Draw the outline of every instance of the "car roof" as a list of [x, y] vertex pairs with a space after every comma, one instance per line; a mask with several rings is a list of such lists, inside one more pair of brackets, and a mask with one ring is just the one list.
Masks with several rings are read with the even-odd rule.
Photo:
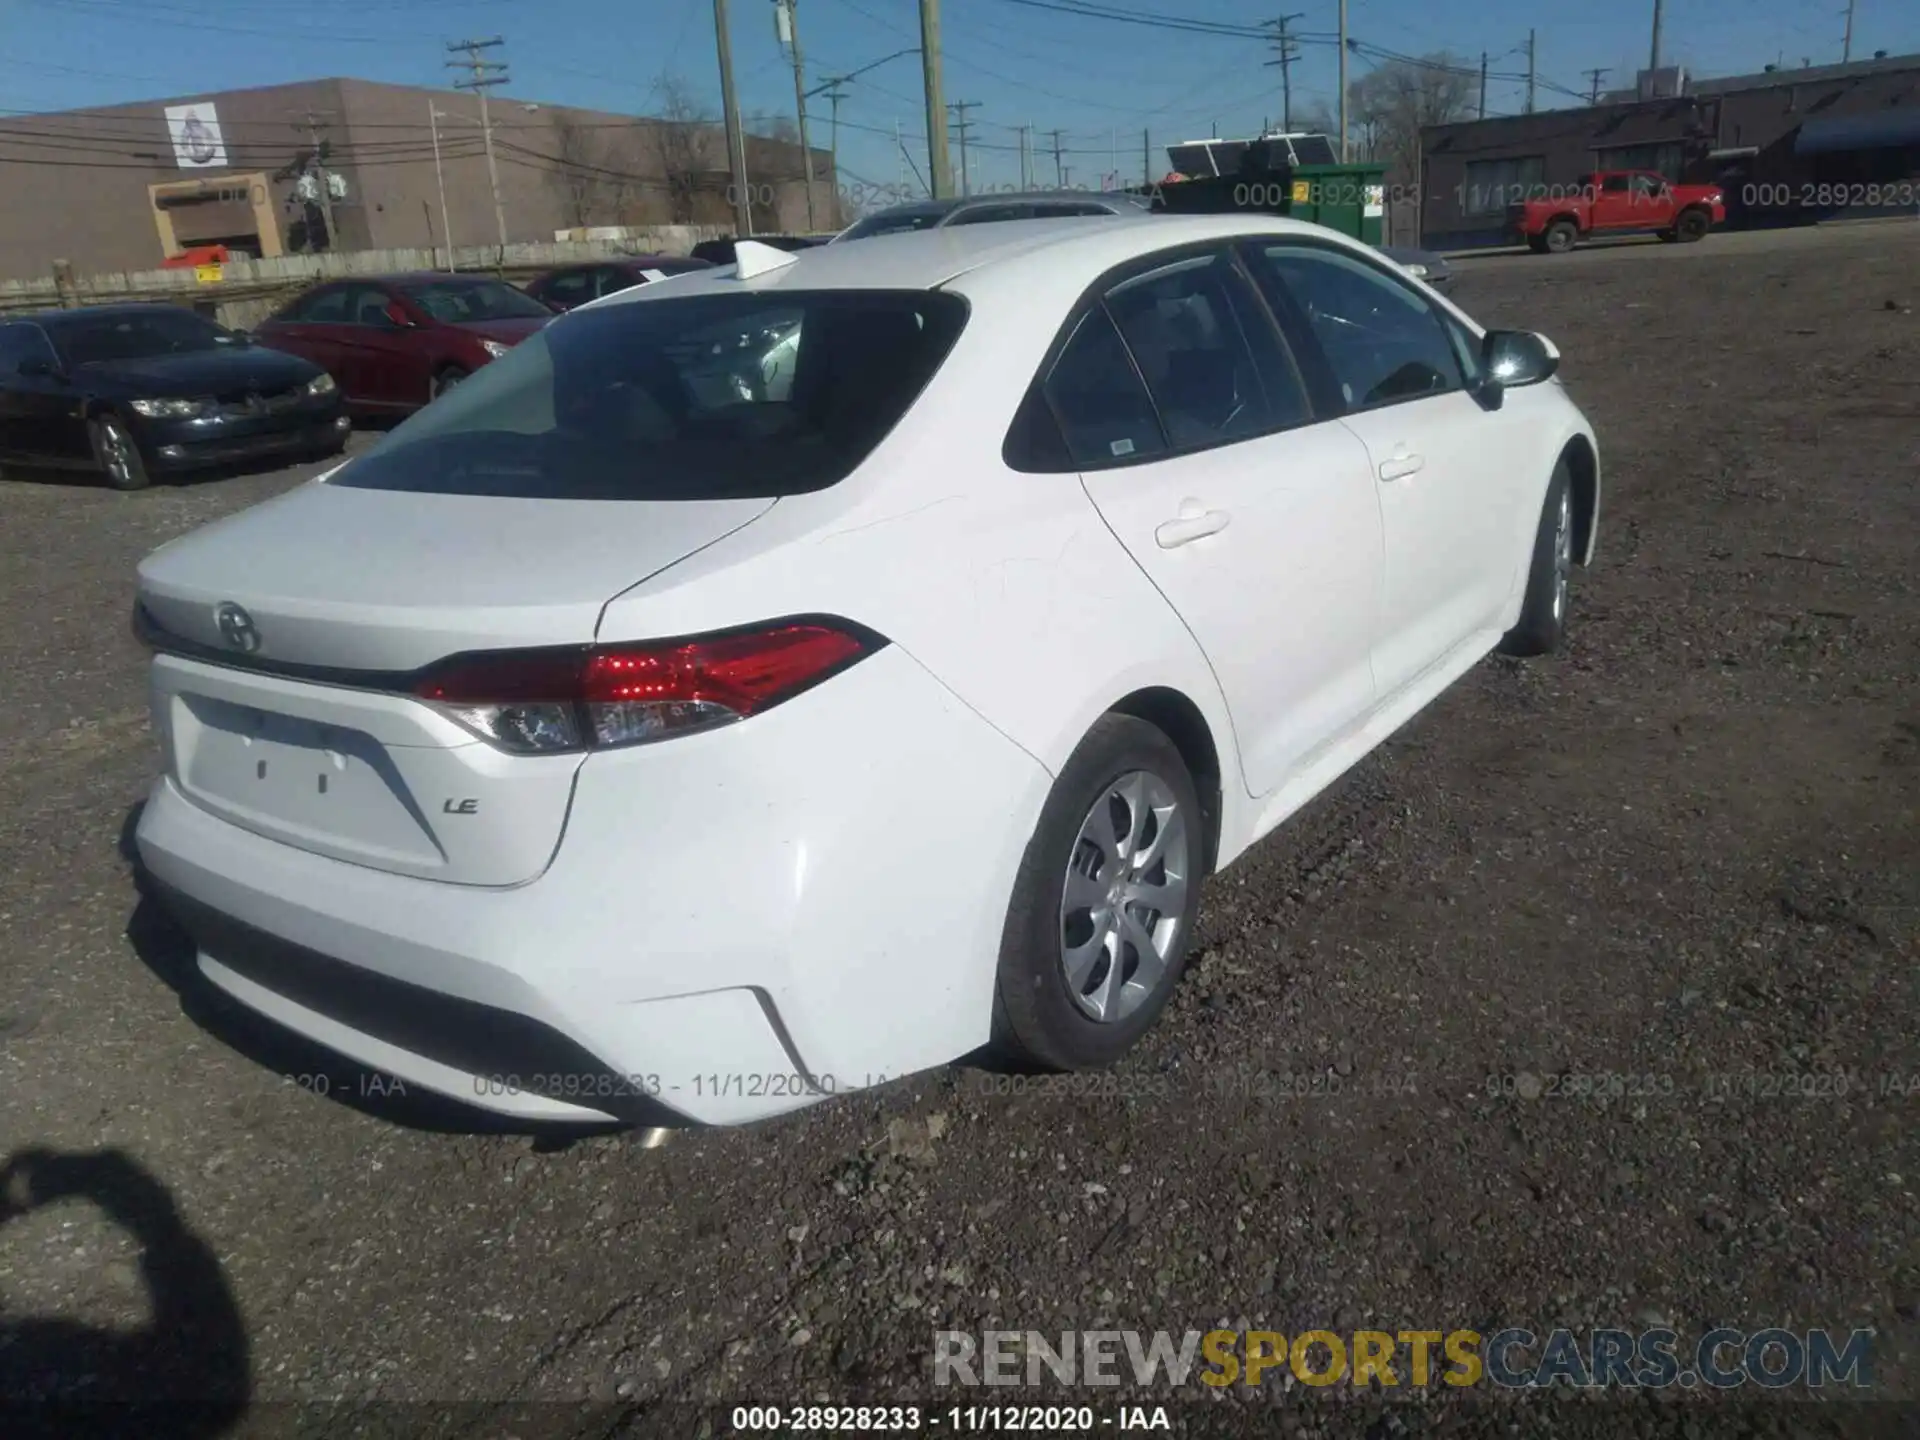
[[56, 309], [27, 312], [0, 313], [0, 325], [11, 323], [33, 323], [43, 327], [57, 327], [69, 321], [106, 316], [135, 316], [159, 312], [195, 314], [188, 306], [164, 301], [123, 302], [70, 309]]
[[993, 208], [1024, 203], [1092, 203], [1116, 207], [1145, 209], [1150, 202], [1147, 197], [1124, 192], [1102, 192], [1066, 189], [1054, 189], [985, 194], [906, 202], [874, 212], [866, 220], [927, 215], [945, 215], [978, 208]]
[[[1355, 248], [1368, 249], [1321, 226], [1275, 216], [1225, 215], [1173, 216], [1142, 214], [1091, 225], [1079, 218], [1009, 221], [989, 225], [941, 227], [865, 238], [855, 243], [828, 245], [797, 252], [791, 263], [744, 282], [756, 290], [877, 289], [935, 290], [964, 275], [983, 270], [1026, 269], [1040, 282], [1060, 277], [1076, 283], [1132, 258], [1181, 245], [1235, 237], [1270, 235], [1333, 238]], [[653, 286], [619, 292], [590, 303], [582, 310], [733, 291], [741, 285], [733, 265], [678, 276], [670, 292]]]

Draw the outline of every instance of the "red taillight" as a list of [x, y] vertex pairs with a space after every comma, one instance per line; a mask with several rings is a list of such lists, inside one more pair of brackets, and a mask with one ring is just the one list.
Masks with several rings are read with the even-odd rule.
[[486, 739], [517, 753], [550, 753], [645, 743], [733, 722], [765, 710], [838, 672], [885, 642], [867, 632], [826, 621], [797, 621], [683, 641], [605, 646], [566, 651], [510, 651], [454, 658], [424, 675], [414, 692]]

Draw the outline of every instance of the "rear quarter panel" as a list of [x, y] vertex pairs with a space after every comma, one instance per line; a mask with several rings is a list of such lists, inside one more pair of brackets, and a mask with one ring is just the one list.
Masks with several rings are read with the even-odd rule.
[[[870, 626], [900, 645], [982, 719], [1056, 775], [1098, 717], [1135, 690], [1163, 686], [1187, 696], [1205, 717], [1225, 771], [1223, 835], [1234, 835], [1245, 792], [1219, 686], [1191, 634], [1101, 521], [1076, 474], [1034, 475], [1011, 472], [1000, 457], [1006, 430], [1073, 296], [1063, 295], [1057, 308], [988, 275], [954, 283], [973, 302], [974, 314], [948, 362], [903, 421], [853, 476], [827, 491], [782, 499], [764, 519], [610, 601], [599, 628], [602, 640], [683, 634], [796, 613], [837, 613]], [[1038, 816], [1015, 817], [1025, 833]]]

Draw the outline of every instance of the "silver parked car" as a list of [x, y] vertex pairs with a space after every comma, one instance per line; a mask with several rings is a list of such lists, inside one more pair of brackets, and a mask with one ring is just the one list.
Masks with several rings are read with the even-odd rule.
[[[837, 235], [831, 243], [959, 225], [1078, 216], [1132, 216], [1152, 213], [1152, 197], [1128, 192], [1096, 192], [1057, 190], [996, 194], [911, 202], [884, 209], [859, 221]], [[1451, 266], [1439, 255], [1407, 247], [1382, 245], [1375, 248], [1413, 276], [1441, 289], [1452, 280]]]

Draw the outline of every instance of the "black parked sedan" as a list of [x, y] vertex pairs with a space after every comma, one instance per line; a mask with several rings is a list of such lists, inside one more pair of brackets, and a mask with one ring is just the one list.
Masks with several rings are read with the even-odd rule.
[[258, 458], [331, 455], [343, 449], [351, 427], [332, 377], [309, 361], [252, 344], [249, 339], [175, 305], [131, 304], [0, 317], [0, 463], [101, 471], [118, 490], [144, 488], [151, 472], [175, 471]]

